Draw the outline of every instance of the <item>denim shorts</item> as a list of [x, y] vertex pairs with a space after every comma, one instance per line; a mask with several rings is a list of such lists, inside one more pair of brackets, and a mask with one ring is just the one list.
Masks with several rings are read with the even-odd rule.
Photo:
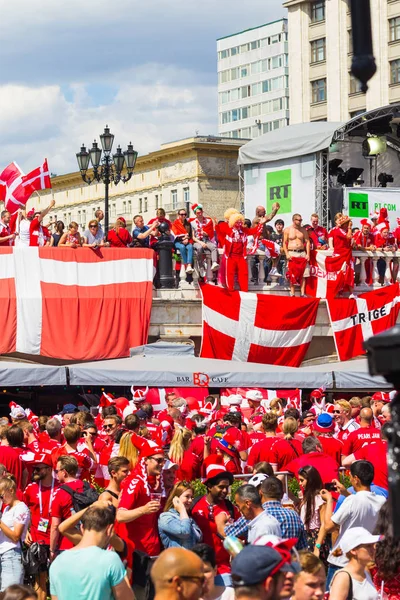
[[21, 552], [20, 548], [15, 548], [7, 551], [0, 555], [0, 591], [4, 591], [9, 586], [13, 584], [22, 584], [24, 579], [24, 571], [22, 563]]

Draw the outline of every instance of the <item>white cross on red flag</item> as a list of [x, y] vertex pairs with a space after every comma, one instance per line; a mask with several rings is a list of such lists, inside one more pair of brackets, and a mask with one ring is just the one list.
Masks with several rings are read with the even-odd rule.
[[396, 323], [400, 307], [399, 284], [397, 283], [364, 294], [355, 299], [327, 299], [327, 305], [333, 331], [338, 357], [342, 362], [365, 353], [363, 342], [373, 335], [393, 327]]
[[257, 294], [237, 291], [232, 292], [212, 285], [205, 285], [201, 287], [203, 299], [203, 331], [201, 357], [286, 366], [299, 367], [305, 356], [312, 338], [320, 299]]
[[37, 191], [45, 189], [51, 188], [51, 181], [50, 174], [48, 166], [47, 159], [45, 159], [42, 165], [33, 170], [25, 176], [23, 177], [23, 181], [22, 185], [25, 187], [30, 186], [33, 190]]
[[324, 298], [334, 298], [341, 289], [346, 285], [353, 285], [354, 279], [354, 272], [351, 251], [338, 255], [332, 254], [331, 250], [326, 251], [311, 251], [310, 262], [310, 276], [306, 281], [306, 294], [311, 297]]
[[12, 215], [19, 209], [25, 207], [27, 201], [33, 192], [35, 191], [33, 187], [28, 184], [24, 185], [23, 184], [24, 173], [16, 163], [12, 162], [6, 167], [0, 175], [0, 200], [4, 202], [6, 208]]

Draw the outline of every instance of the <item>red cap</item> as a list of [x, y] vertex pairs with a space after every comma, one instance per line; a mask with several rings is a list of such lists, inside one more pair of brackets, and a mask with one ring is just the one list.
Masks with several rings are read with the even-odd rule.
[[124, 225], [126, 225], [126, 221], [124, 217], [120, 216], [116, 219], [120, 221], [121, 221]]
[[164, 455], [164, 451], [162, 447], [157, 443], [151, 440], [146, 440], [147, 443], [143, 445], [143, 446], [140, 451], [140, 458], [145, 458], [159, 454]]
[[380, 401], [385, 403], [389, 403], [390, 402], [390, 398], [389, 393], [384, 392], [382, 391], [378, 391], [380, 392], [375, 392], [372, 397], [372, 401]]
[[310, 397], [313, 398], [321, 399], [322, 398], [325, 396], [325, 390], [322, 386], [321, 388], [316, 389], [311, 392]]
[[33, 217], [35, 213], [36, 212], [34, 208], [33, 208], [27, 213], [27, 217]]
[[53, 465], [52, 461], [51, 456], [50, 454], [42, 453], [35, 453], [34, 457], [32, 461], [28, 461], [33, 465], [36, 465], [43, 464], [47, 466], [52, 467]]

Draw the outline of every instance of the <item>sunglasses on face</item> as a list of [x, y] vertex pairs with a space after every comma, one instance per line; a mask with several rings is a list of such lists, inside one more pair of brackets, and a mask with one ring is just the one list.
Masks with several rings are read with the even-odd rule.
[[110, 429], [112, 429], [117, 426], [115, 425], [103, 425], [103, 429], [105, 430]]
[[92, 228], [96, 228], [97, 230], [98, 226], [93, 225], [89, 227]]
[[187, 216], [187, 213], [179, 213], [180, 216]]
[[160, 465], [164, 463], [166, 459], [164, 458], [157, 458], [151, 457], [152, 460], [156, 462]]
[[339, 410], [335, 410], [334, 409], [333, 414], [341, 414], [341, 411]]
[[82, 434], [84, 437], [88, 435], [92, 436], [93, 437], [97, 437], [99, 433], [93, 432], [84, 431]]

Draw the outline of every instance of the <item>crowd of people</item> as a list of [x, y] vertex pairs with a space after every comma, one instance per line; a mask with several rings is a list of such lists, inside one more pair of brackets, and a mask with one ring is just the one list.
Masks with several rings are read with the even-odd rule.
[[[54, 199], [45, 210], [39, 212], [32, 209], [28, 212], [22, 209], [13, 215], [5, 210], [0, 215], [0, 244], [5, 245], [100, 248], [105, 247], [123, 248], [132, 247], [153, 248], [157, 253], [159, 239], [172, 241], [177, 285], [183, 273], [189, 283], [193, 281], [194, 266], [197, 265], [199, 279], [203, 281], [209, 279], [233, 291], [237, 285], [241, 291], [248, 291], [248, 263], [246, 259], [250, 254], [251, 281], [258, 282], [260, 273], [260, 259], [264, 264], [264, 282], [288, 280], [291, 296], [295, 295], [295, 286], [299, 285], [301, 297], [306, 295], [306, 280], [310, 275], [310, 258], [313, 251], [330, 249], [345, 262], [340, 271], [344, 274], [340, 291], [347, 290], [352, 298], [355, 278], [359, 277], [360, 262], [353, 259], [352, 250], [393, 252], [398, 249], [400, 242], [400, 219], [397, 220], [397, 227], [391, 230], [387, 210], [383, 208], [371, 215], [371, 219], [361, 219], [360, 228], [354, 227], [348, 216], [338, 213], [334, 218], [335, 225], [329, 232], [319, 224], [318, 214], [311, 215], [309, 224], [304, 224], [301, 214], [293, 214], [291, 223], [286, 226], [281, 218], [276, 219], [273, 225], [269, 224], [279, 212], [280, 203], [273, 204], [271, 213], [267, 215], [264, 207], [258, 206], [253, 221], [245, 218], [238, 210], [231, 208], [226, 211], [222, 222], [205, 215], [202, 205], [194, 204], [191, 208], [194, 216], [190, 218], [186, 208], [177, 210], [177, 218], [172, 222], [167, 218], [164, 208], [158, 208], [155, 216], [146, 225], [141, 215], [134, 215], [132, 231], [128, 230], [125, 218], [120, 216], [106, 235], [101, 225], [105, 215], [101, 209], [97, 210], [86, 231], [81, 236], [77, 222], [71, 222], [65, 231], [65, 224], [60, 220], [44, 225], [44, 219], [55, 204]], [[380, 284], [384, 284], [387, 267], [385, 258], [380, 258], [377, 264]], [[373, 273], [372, 260], [368, 259], [365, 264], [367, 283], [372, 283]], [[392, 281], [396, 281], [398, 273], [398, 260], [395, 256], [390, 263]], [[259, 250], [265, 253], [265, 259], [255, 254]]]
[[35, 591], [29, 596], [7, 596], [3, 598], [47, 598], [49, 584], [52, 599], [90, 598], [143, 599], [173, 597], [190, 600], [243, 599], [247, 598], [308, 600], [324, 598], [326, 588], [332, 600], [400, 599], [400, 543], [393, 538], [388, 502], [387, 441], [391, 394], [384, 392], [328, 402], [323, 389], [313, 390], [301, 414], [290, 398], [263, 399], [262, 390], [252, 389], [221, 398], [210, 396], [202, 402], [167, 392], [165, 409], [156, 412], [147, 400], [147, 390], [132, 389], [132, 400], [103, 393], [98, 411], [67, 403], [59, 414], [39, 416], [11, 401], [9, 417], [0, 417], [0, 589], [2, 593], [31, 581]]

